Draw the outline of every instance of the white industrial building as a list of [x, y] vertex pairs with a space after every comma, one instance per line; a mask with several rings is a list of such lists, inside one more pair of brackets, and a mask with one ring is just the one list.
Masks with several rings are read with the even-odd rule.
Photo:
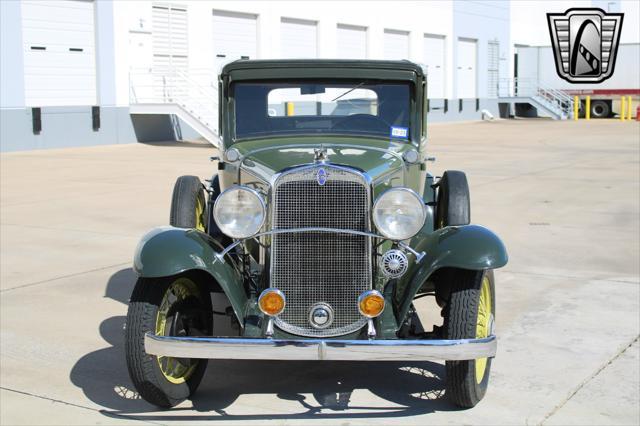
[[514, 32], [511, 19], [518, 2], [500, 1], [369, 2], [353, 1], [209, 1], [1, 0], [1, 138], [3, 151], [118, 143], [204, 136], [215, 131], [217, 73], [223, 63], [240, 58], [346, 58], [405, 59], [424, 64], [429, 78], [430, 119], [434, 121], [478, 119], [483, 108], [497, 113], [498, 80], [513, 75]]

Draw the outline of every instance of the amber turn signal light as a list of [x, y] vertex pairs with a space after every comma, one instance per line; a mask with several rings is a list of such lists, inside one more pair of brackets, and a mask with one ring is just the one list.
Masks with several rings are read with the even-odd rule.
[[274, 288], [270, 288], [263, 291], [260, 295], [258, 301], [259, 309], [265, 314], [269, 316], [276, 316], [280, 314], [284, 309], [286, 304], [286, 299], [284, 295], [280, 290]]
[[383, 311], [385, 306], [385, 302], [384, 298], [380, 292], [376, 290], [368, 290], [360, 295], [358, 299], [358, 308], [360, 313], [364, 316], [368, 318], [374, 318], [379, 316]]

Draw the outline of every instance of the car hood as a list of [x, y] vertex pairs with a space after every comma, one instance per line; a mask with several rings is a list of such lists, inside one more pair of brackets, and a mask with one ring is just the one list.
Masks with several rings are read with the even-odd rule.
[[327, 151], [327, 163], [353, 167], [366, 173], [374, 180], [379, 177], [393, 172], [402, 168], [403, 162], [395, 153], [400, 154], [412, 148], [411, 143], [367, 138], [331, 137], [296, 137], [274, 138], [237, 142], [231, 146], [237, 149], [241, 155], [246, 157], [242, 168], [268, 182], [274, 174], [289, 168], [314, 163], [314, 149], [323, 148]]

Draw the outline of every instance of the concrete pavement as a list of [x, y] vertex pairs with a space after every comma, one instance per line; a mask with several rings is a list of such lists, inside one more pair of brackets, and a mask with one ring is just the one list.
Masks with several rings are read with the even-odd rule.
[[[439, 160], [431, 167], [436, 175], [447, 169], [466, 170], [471, 185], [473, 222], [488, 226], [504, 239], [510, 253], [510, 265], [497, 272], [497, 329], [500, 339], [487, 396], [474, 410], [458, 410], [444, 399], [443, 365], [436, 363], [334, 363], [212, 361], [196, 397], [169, 411], [158, 411], [137, 397], [127, 376], [121, 331], [134, 278], [129, 264], [138, 238], [150, 227], [168, 223], [170, 195], [176, 177], [185, 173], [208, 178], [215, 168], [208, 160], [214, 149], [204, 144], [108, 146], [5, 154], [0, 156], [0, 346], [0, 424], [163, 424], [204, 422], [299, 424], [640, 424], [639, 390], [640, 278], [640, 131], [639, 123], [611, 121], [552, 122], [545, 119], [432, 125], [429, 129], [432, 153]], [[438, 321], [428, 300], [421, 298], [420, 315]]]

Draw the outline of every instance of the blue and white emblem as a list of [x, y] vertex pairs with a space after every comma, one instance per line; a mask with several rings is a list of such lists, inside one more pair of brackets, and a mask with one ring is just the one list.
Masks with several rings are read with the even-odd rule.
[[316, 176], [318, 184], [321, 186], [325, 185], [326, 182], [328, 177], [326, 170], [322, 168], [319, 168], [317, 172], [317, 176]]

